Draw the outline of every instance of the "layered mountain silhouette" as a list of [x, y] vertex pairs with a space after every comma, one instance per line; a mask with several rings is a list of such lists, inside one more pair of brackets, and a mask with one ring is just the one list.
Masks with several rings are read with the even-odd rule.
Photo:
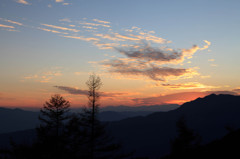
[[[18, 131], [35, 128], [39, 123], [38, 117], [39, 115], [39, 111], [32, 111], [20, 109], [19, 108], [13, 109], [8, 108], [0, 107], [0, 134], [3, 133]], [[140, 116], [145, 116], [150, 114], [154, 112], [171, 110], [179, 107], [179, 105], [173, 104], [169, 105], [165, 105], [145, 106], [136, 107], [124, 106], [111, 106], [102, 108], [98, 118], [102, 121], [116, 121], [124, 119], [131, 117]], [[76, 108], [71, 111], [76, 112], [78, 112], [82, 110], [80, 108], [76, 109]]]
[[[153, 113], [149, 115], [145, 116], [133, 117], [113, 122], [109, 122], [108, 127], [109, 130], [116, 139], [122, 143], [123, 147], [130, 151], [135, 150], [135, 155], [143, 157], [156, 158], [167, 155], [170, 151], [170, 142], [175, 138], [177, 134], [176, 121], [183, 117], [185, 118], [187, 126], [192, 129], [199, 134], [202, 138], [202, 144], [206, 144], [217, 139], [221, 138], [228, 133], [228, 132], [231, 127], [231, 130], [240, 128], [240, 96], [228, 95], [217, 95], [213, 94], [203, 98], [199, 98], [193, 101], [185, 103], [178, 108], [167, 112], [161, 112]], [[3, 139], [11, 136], [19, 138], [24, 138], [25, 135], [31, 136], [31, 134], [34, 134], [34, 131], [28, 130], [24, 135], [24, 131], [17, 133], [19, 132], [12, 133], [12, 135], [8, 134], [0, 135], [0, 141], [3, 141]]]
[[16, 131], [28, 129], [36, 127], [39, 122], [38, 119], [38, 112], [27, 111], [20, 109], [14, 109], [4, 108], [0, 107], [0, 133], [4, 133]]

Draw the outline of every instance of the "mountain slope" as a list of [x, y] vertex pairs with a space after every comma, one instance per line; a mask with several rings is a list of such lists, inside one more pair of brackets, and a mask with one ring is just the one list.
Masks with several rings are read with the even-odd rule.
[[196, 131], [201, 135], [203, 139], [203, 144], [213, 140], [221, 137], [225, 135], [227, 131], [226, 132], [225, 126], [230, 126], [238, 128], [240, 127], [240, 96], [226, 95], [217, 95], [213, 94], [203, 98], [199, 98], [193, 101], [185, 103], [180, 108], [168, 112], [164, 112], [154, 113], [145, 117], [139, 117], [131, 118], [116, 122], [111, 123], [109, 127], [112, 132], [117, 139], [122, 141], [124, 145], [127, 145], [127, 148], [132, 149], [132, 148], [136, 149], [136, 155], [142, 156], [146, 156], [155, 157], [165, 155], [169, 153], [170, 147], [170, 142], [176, 135], [176, 122], [180, 117], [184, 116], [187, 122], [188, 126]]
[[238, 129], [230, 132], [222, 138], [217, 140], [215, 140], [205, 145], [192, 149], [189, 150], [182, 153], [175, 154], [171, 154], [164, 157], [161, 159], [177, 159], [181, 158], [188, 159], [192, 159], [215, 158], [240, 158], [239, 148], [240, 146], [240, 129]]

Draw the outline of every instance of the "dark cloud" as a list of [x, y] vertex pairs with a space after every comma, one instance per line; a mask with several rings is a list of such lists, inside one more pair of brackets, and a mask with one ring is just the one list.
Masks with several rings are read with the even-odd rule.
[[[68, 92], [69, 94], [80, 95], [86, 95], [88, 94], [88, 90], [84, 90], [78, 89], [72, 87], [62, 86], [53, 86], [61, 90]], [[100, 92], [100, 96], [105, 97], [113, 97], [123, 95], [127, 93], [114, 93], [104, 92]]]
[[238, 88], [236, 89], [235, 89], [232, 91], [239, 93], [240, 93], [240, 89]]
[[145, 45], [141, 47], [124, 49], [123, 48], [117, 49], [119, 52], [125, 55], [130, 58], [141, 59], [141, 60], [152, 61], [156, 61], [169, 62], [174, 60], [178, 60], [182, 58], [183, 55], [182, 52], [178, 52], [174, 50], [166, 48], [161, 49], [159, 48], [154, 48], [150, 46], [145, 44]]
[[61, 90], [63, 90], [71, 94], [82, 95], [87, 95], [88, 93], [88, 91], [86, 90], [82, 90], [70, 87], [64, 86], [53, 86]]
[[166, 79], [166, 77], [173, 76], [181, 76], [187, 73], [188, 73], [192, 72], [188, 69], [179, 68], [165, 67], [159, 67], [152, 64], [153, 65], [149, 65], [144, 62], [138, 61], [126, 61], [119, 59], [115, 59], [117, 60], [111, 60], [103, 62], [102, 65], [107, 66], [109, 71], [110, 72], [123, 74], [121, 75], [145, 76], [153, 80], [158, 81], [165, 81]]
[[142, 42], [136, 45], [119, 48], [115, 48], [118, 52], [127, 57], [124, 58], [117, 58], [99, 63], [108, 68], [108, 72], [118, 73], [123, 75], [140, 76], [145, 76], [155, 81], [166, 81], [166, 77], [172, 76], [179, 77], [191, 72], [193, 69], [178, 68], [170, 67], [166, 67], [166, 64], [178, 64], [183, 62], [185, 58], [191, 58], [197, 50], [202, 50], [207, 49], [211, 42], [205, 41], [206, 45], [201, 48], [199, 46], [195, 45], [188, 49], [180, 49], [176, 50], [169, 48], [165, 47], [159, 48], [154, 48], [149, 44]]

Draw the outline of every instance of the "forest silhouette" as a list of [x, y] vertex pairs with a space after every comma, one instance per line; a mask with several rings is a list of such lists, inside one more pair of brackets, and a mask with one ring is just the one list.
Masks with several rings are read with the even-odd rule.
[[1, 158], [32, 159], [34, 158], [39, 159], [77, 159], [81, 158], [86, 159], [123, 158], [130, 156], [121, 152], [121, 145], [115, 142], [113, 138], [105, 131], [105, 125], [98, 120], [99, 99], [100, 95], [98, 91], [102, 84], [100, 77], [92, 73], [86, 83], [88, 87], [88, 107], [83, 108], [81, 112], [77, 113], [69, 113], [70, 109], [70, 102], [65, 99], [61, 95], [57, 94], [53, 95], [48, 102], [47, 100], [40, 111], [39, 119], [41, 123], [36, 129], [37, 135], [37, 139], [31, 145], [21, 144], [17, 144], [12, 141], [11, 145], [11, 149], [6, 150], [1, 150]]

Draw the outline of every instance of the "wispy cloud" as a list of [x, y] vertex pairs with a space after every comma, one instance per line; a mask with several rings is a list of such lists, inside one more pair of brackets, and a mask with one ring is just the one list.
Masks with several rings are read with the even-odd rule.
[[212, 43], [206, 40], [203, 41], [207, 44], [202, 47], [197, 46], [199, 45], [194, 45], [192, 48], [188, 49], [182, 49], [181, 51], [183, 55], [183, 57], [187, 57], [188, 59], [192, 58], [193, 55], [199, 50], [204, 50], [208, 48], [209, 48], [209, 47], [211, 44]]
[[55, 2], [59, 3], [64, 2], [64, 0], [55, 0]]
[[93, 38], [89, 37], [88, 39], [88, 37], [78, 36], [61, 36], [63, 37], [75, 39], [86, 41], [96, 41], [100, 40], [97, 38]]
[[49, 83], [54, 77], [62, 76], [62, 75], [61, 71], [57, 70], [52, 70], [50, 71], [42, 72], [37, 74], [26, 76], [23, 78], [26, 80], [33, 80], [37, 82], [45, 83]]
[[[61, 90], [68, 92], [69, 94], [80, 95], [86, 95], [88, 94], [88, 90], [84, 90], [71, 87], [63, 86], [53, 86]], [[103, 97], [114, 97], [124, 95], [127, 93], [117, 93], [113, 92], [115, 93], [109, 92], [100, 92], [100, 95]]]
[[99, 49], [113, 49], [119, 45], [115, 43], [99, 43], [99, 41], [97, 41], [93, 44], [99, 47]]
[[208, 59], [209, 62], [214, 62], [216, 60], [214, 59]]
[[66, 5], [64, 6], [69, 5], [70, 5], [70, 3], [64, 3], [61, 5]]
[[18, 0], [15, 2], [27, 5], [30, 5], [30, 3], [25, 0]]
[[152, 35], [150, 31], [150, 34], [149, 32], [147, 33], [142, 31], [137, 35], [133, 34], [129, 34], [129, 35], [138, 39], [139, 40], [152, 41], [152, 42], [161, 44], [166, 42], [171, 43], [171, 41], [167, 41], [164, 39], [163, 38]]
[[52, 30], [44, 28], [38, 27], [39, 30], [41, 30], [54, 33], [63, 34], [69, 34], [67, 33], [61, 32], [54, 30]]
[[95, 36], [101, 37], [101, 38], [110, 40], [115, 41], [123, 41], [125, 40], [109, 35], [111, 34], [95, 34]]
[[63, 18], [65, 19], [61, 19], [58, 21], [65, 22], [70, 22], [68, 23], [73, 22], [68, 18]]
[[105, 24], [94, 23], [88, 22], [87, 22], [79, 22], [79, 24], [85, 25], [96, 26], [107, 27], [108, 28], [112, 26]]
[[51, 28], [53, 28], [61, 30], [75, 32], [79, 32], [80, 30], [69, 28], [59, 26], [47, 24], [40, 24]]
[[99, 23], [110, 24], [110, 22], [97, 19], [94, 19], [92, 20]]
[[217, 86], [211, 86], [207, 85], [197, 82], [189, 82], [189, 83], [173, 84], [164, 84], [160, 85], [171, 89], [205, 89], [220, 88]]
[[1, 24], [0, 23], [0, 27], [7, 28], [15, 29], [14, 28], [16, 27], [7, 25]]
[[92, 29], [96, 30], [97, 28], [89, 26], [82, 26], [82, 28], [88, 29]]
[[0, 20], [10, 23], [15, 24], [20, 26], [24, 25], [22, 23], [11, 20], [6, 19], [2, 18], [0, 18]]
[[219, 66], [216, 64], [211, 64], [210, 66], [215, 67]]

